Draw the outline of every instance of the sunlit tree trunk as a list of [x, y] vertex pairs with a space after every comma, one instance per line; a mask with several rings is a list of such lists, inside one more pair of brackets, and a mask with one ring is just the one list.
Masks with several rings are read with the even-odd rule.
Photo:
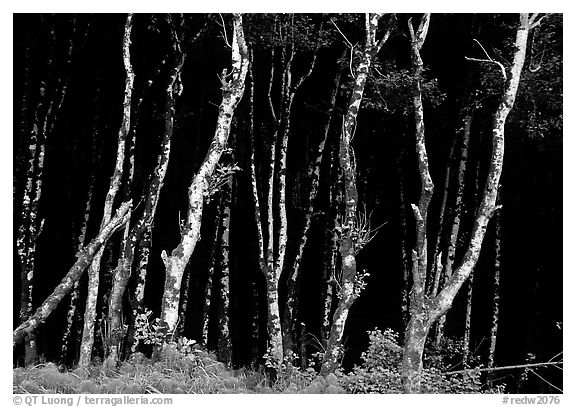
[[[524, 64], [528, 32], [538, 15], [521, 14], [515, 41], [516, 47], [513, 60], [501, 99], [494, 116], [492, 128], [492, 154], [486, 183], [481, 203], [478, 209], [470, 237], [470, 241], [461, 263], [435, 298], [426, 298], [422, 289], [422, 279], [426, 270], [421, 266], [425, 261], [421, 247], [425, 240], [425, 228], [421, 208], [413, 205], [417, 223], [417, 247], [413, 254], [413, 283], [410, 321], [405, 335], [404, 354], [402, 364], [402, 380], [404, 391], [410, 393], [420, 391], [420, 381], [425, 341], [431, 325], [449, 310], [455, 297], [462, 285], [468, 278], [478, 260], [487, 225], [496, 208], [496, 199], [502, 168], [504, 148], [504, 128], [506, 119], [514, 104], [521, 72]], [[425, 190], [427, 169], [426, 153], [422, 149], [424, 140], [418, 140], [424, 135], [423, 128], [419, 129], [418, 121], [421, 121], [421, 108], [417, 102], [420, 92], [417, 86], [415, 93], [415, 108], [417, 124], [417, 147], [419, 154], [420, 173], [423, 181], [423, 191], [420, 204], [427, 194]], [[410, 21], [413, 66], [417, 73], [422, 65], [419, 54], [427, 29], [429, 16], [425, 15], [416, 34]]]
[[329, 339], [326, 348], [322, 363], [321, 374], [325, 375], [334, 371], [339, 365], [344, 329], [348, 314], [351, 307], [358, 295], [356, 284], [356, 259], [358, 236], [356, 211], [358, 202], [358, 193], [356, 187], [356, 166], [353, 148], [351, 144], [369, 70], [373, 59], [390, 35], [390, 26], [379, 42], [376, 37], [377, 25], [383, 14], [366, 14], [365, 29], [365, 43], [361, 58], [355, 70], [356, 74], [354, 85], [343, 124], [339, 148], [339, 164], [344, 183], [344, 197], [345, 209], [339, 237], [339, 251], [342, 262], [342, 275], [338, 306], [333, 316]]
[[117, 361], [120, 356], [120, 346], [126, 334], [122, 314], [122, 306], [124, 293], [131, 273], [136, 248], [147, 228], [152, 226], [169, 161], [174, 123], [176, 97], [180, 95], [183, 89], [180, 80], [180, 75], [185, 57], [180, 48], [179, 41], [172, 23], [170, 24], [173, 38], [173, 61], [166, 90], [166, 95], [164, 132], [160, 147], [156, 166], [151, 176], [147, 192], [143, 213], [125, 237], [118, 263], [114, 271], [114, 277], [110, 296], [108, 321], [109, 329], [108, 339], [110, 352], [108, 356], [109, 361]]
[[226, 69], [222, 76], [222, 88], [223, 98], [219, 108], [215, 134], [204, 160], [192, 181], [188, 191], [188, 210], [180, 242], [170, 255], [163, 251], [162, 258], [166, 271], [160, 323], [167, 341], [171, 341], [177, 325], [181, 283], [184, 270], [195, 248], [199, 238], [205, 192], [207, 192], [208, 184], [224, 149], [229, 135], [232, 118], [244, 91], [245, 79], [248, 68], [248, 52], [244, 37], [241, 14], [233, 14], [232, 70], [229, 74]]
[[[130, 13], [127, 17], [124, 29], [123, 46], [123, 58], [126, 75], [123, 108], [123, 118], [121, 127], [118, 136], [118, 143], [115, 167], [111, 179], [104, 206], [104, 211], [101, 224], [101, 230], [111, 219], [113, 205], [122, 180], [126, 140], [130, 127], [130, 121], [133, 85], [134, 81], [134, 75], [130, 59], [130, 46], [131, 42], [130, 38], [132, 29], [132, 16]], [[84, 324], [79, 364], [81, 366], [86, 366], [90, 364], [94, 339], [94, 327], [96, 316], [96, 310], [99, 282], [100, 264], [104, 249], [102, 246], [95, 255], [90, 266], [88, 274], [88, 291], [84, 316]]]
[[282, 340], [278, 300], [278, 280], [274, 270], [274, 243], [275, 239], [274, 230], [273, 201], [276, 147], [275, 149], [278, 127], [278, 121], [272, 100], [271, 94], [274, 77], [274, 49], [271, 50], [271, 70], [267, 93], [269, 107], [272, 115], [274, 129], [270, 149], [270, 156], [267, 183], [266, 219], [267, 231], [267, 240], [265, 240], [263, 215], [259, 196], [256, 172], [253, 114], [254, 80], [252, 68], [251, 73], [250, 114], [250, 128], [249, 132], [250, 154], [250, 168], [251, 184], [254, 201], [254, 210], [257, 233], [259, 267], [266, 281], [267, 321], [268, 342], [267, 353], [273, 364], [278, 364], [283, 358], [282, 345]]
[[108, 240], [113, 233], [124, 225], [128, 220], [128, 212], [131, 204], [129, 202], [121, 205], [107, 224], [102, 228], [97, 236], [76, 255], [77, 260], [59, 284], [43, 303], [39, 306], [31, 317], [17, 327], [13, 332], [13, 345], [16, 346], [23, 340], [26, 335], [36, 330], [40, 325], [44, 323], [60, 302], [73, 288], [74, 283], [78, 281], [84, 271], [90, 264], [95, 254]]
[[338, 237], [336, 232], [337, 214], [341, 201], [340, 192], [338, 187], [334, 181], [336, 177], [337, 166], [333, 151], [330, 158], [330, 171], [329, 178], [331, 183], [328, 193], [328, 200], [330, 207], [325, 220], [325, 239], [326, 245], [324, 253], [323, 270], [323, 290], [322, 294], [323, 302], [321, 336], [321, 344], [325, 350], [329, 339], [332, 316], [332, 305], [335, 300], [336, 294], [336, 265], [338, 249]]
[[419, 375], [422, 369], [422, 353], [430, 327], [430, 319], [425, 306], [425, 286], [427, 271], [427, 241], [426, 228], [428, 209], [434, 189], [428, 166], [428, 158], [425, 141], [424, 115], [422, 101], [421, 78], [423, 67], [420, 51], [424, 43], [428, 30], [430, 18], [430, 14], [423, 14], [418, 28], [415, 33], [411, 18], [408, 23], [410, 33], [412, 70], [415, 77], [412, 102], [414, 108], [416, 148], [421, 185], [421, 190], [418, 205], [412, 204], [416, 226], [416, 240], [415, 247], [412, 252], [412, 285], [409, 312], [410, 310], [410, 317], [404, 337], [404, 347], [402, 379], [406, 392], [417, 391], [419, 376], [415, 377], [414, 372]]

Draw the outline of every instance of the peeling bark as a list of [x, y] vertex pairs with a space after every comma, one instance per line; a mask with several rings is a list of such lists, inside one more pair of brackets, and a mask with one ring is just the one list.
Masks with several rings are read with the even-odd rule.
[[172, 340], [177, 326], [180, 291], [184, 269], [190, 258], [195, 248], [200, 235], [200, 230], [205, 193], [207, 189], [209, 180], [213, 173], [224, 149], [230, 132], [231, 121], [237, 106], [243, 94], [246, 74], [248, 67], [248, 52], [244, 37], [242, 25], [242, 16], [234, 13], [233, 18], [234, 30], [232, 48], [232, 71], [229, 76], [225, 70], [223, 77], [223, 98], [219, 108], [218, 117], [215, 134], [204, 160], [197, 173], [192, 181], [188, 191], [189, 202], [186, 220], [178, 246], [168, 255], [165, 250], [161, 253], [166, 271], [164, 290], [160, 320], [160, 324], [168, 342]]

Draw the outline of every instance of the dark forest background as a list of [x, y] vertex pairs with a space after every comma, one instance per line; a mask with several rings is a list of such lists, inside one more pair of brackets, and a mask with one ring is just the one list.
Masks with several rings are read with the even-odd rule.
[[[94, 173], [93, 196], [86, 241], [97, 235], [109, 180], [113, 170], [120, 124], [125, 76], [122, 63], [123, 15], [15, 14], [14, 19], [14, 71], [13, 198], [14, 240], [20, 224], [28, 161], [30, 125], [43, 81], [49, 94], [66, 82], [67, 92], [47, 131], [42, 194], [37, 216], [45, 222], [37, 240], [33, 308], [44, 301], [75, 261], [75, 243], [84, 214], [90, 178]], [[562, 47], [562, 15], [549, 15], [537, 32], [531, 33], [527, 58], [515, 106], [507, 122], [504, 166], [499, 195], [501, 223], [501, 260], [500, 311], [495, 366], [517, 365], [531, 361], [547, 361], [562, 352]], [[357, 257], [358, 269], [368, 271], [367, 285], [351, 309], [346, 326], [344, 368], [351, 369], [368, 345], [368, 330], [389, 328], [402, 333], [403, 244], [413, 247], [414, 223], [409, 204], [417, 201], [421, 189], [414, 147], [414, 127], [408, 90], [410, 61], [406, 22], [410, 15], [398, 15], [397, 27], [377, 58], [368, 82], [353, 141], [360, 205], [365, 205], [373, 225], [382, 225]], [[516, 16], [503, 14], [433, 14], [422, 54], [426, 80], [424, 105], [430, 170], [437, 189], [429, 213], [429, 234], [437, 233], [443, 183], [448, 162], [459, 159], [449, 153], [461, 123], [461, 109], [472, 98], [477, 102], [471, 135], [460, 242], [465, 242], [474, 214], [476, 178], [486, 173], [490, 149], [490, 126], [498, 95], [497, 68], [465, 59], [485, 57], [475, 38], [492, 56], [507, 63]], [[182, 72], [183, 94], [177, 99], [170, 161], [155, 218], [144, 304], [157, 316], [160, 311], [164, 278], [161, 250], [171, 251], [180, 241], [179, 222], [188, 205], [187, 189], [204, 156], [214, 132], [222, 84], [217, 76], [230, 62], [219, 14], [176, 17], [191, 34], [202, 32], [189, 49]], [[329, 21], [333, 18], [351, 43], [363, 42], [362, 15], [297, 15], [298, 49], [293, 63], [296, 76], [305, 71], [316, 46], [320, 42], [316, 66], [295, 97], [287, 153], [287, 192], [288, 236], [287, 259], [295, 257], [308, 191], [307, 171], [322, 136], [331, 89], [339, 62], [348, 65], [346, 41]], [[249, 366], [266, 351], [266, 309], [265, 282], [258, 269], [258, 250], [249, 171], [249, 109], [246, 92], [235, 113], [229, 142], [232, 152], [224, 158], [241, 168], [233, 176], [230, 210], [230, 329], [233, 367]], [[163, 15], [135, 14], [130, 55], [135, 73], [134, 95], [143, 98], [136, 119], [135, 175], [131, 193], [136, 205], [144, 193], [164, 129], [164, 107], [167, 67], [161, 63], [172, 48]], [[326, 219], [334, 214], [328, 193], [334, 174], [330, 171], [350, 90], [350, 69], [344, 68], [322, 166], [311, 229], [301, 268], [299, 319], [311, 335], [321, 337], [323, 269], [327, 248]], [[270, 49], [279, 46], [269, 34], [273, 15], [246, 14], [243, 25], [253, 57], [256, 175], [264, 181], [271, 126], [266, 94], [270, 72]], [[205, 205], [200, 241], [189, 263], [188, 311], [181, 335], [201, 342], [204, 293], [221, 199], [217, 195]], [[474, 274], [470, 351], [484, 361], [488, 351], [492, 315], [495, 231], [491, 221]], [[38, 331], [38, 350], [47, 361], [59, 361], [69, 302], [68, 296]], [[445, 336], [457, 339], [463, 336], [467, 289], [462, 289], [447, 316]], [[536, 378], [521, 379], [521, 370], [499, 374], [500, 379], [520, 391], [548, 392], [547, 384]], [[118, 253], [121, 234], [113, 235], [102, 259], [101, 293], [104, 297]], [[14, 247], [13, 328], [19, 326], [21, 262]], [[561, 388], [562, 378], [560, 370], [547, 369], [540, 374]], [[259, 343], [253, 344], [252, 322], [255, 311], [260, 314]], [[82, 277], [78, 315], [81, 319], [87, 276]], [[96, 334], [94, 354], [104, 358], [102, 341]], [[78, 353], [71, 349], [63, 363], [74, 365]], [[23, 364], [22, 349], [15, 348], [14, 365]], [[280, 277], [280, 308], [287, 296]], [[79, 343], [81, 332], [75, 329], [70, 343]], [[306, 351], [311, 355], [318, 350], [311, 340]], [[319, 21], [325, 21], [323, 34], [318, 38]], [[216, 319], [210, 320], [211, 332], [217, 331]], [[217, 345], [209, 336], [208, 349]]]

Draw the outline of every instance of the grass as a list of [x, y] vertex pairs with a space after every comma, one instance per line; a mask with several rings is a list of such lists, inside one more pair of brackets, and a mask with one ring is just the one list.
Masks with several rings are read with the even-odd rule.
[[304, 372], [290, 366], [281, 370], [273, 384], [264, 369], [254, 370], [245, 369], [232, 370], [216, 360], [215, 356], [201, 350], [185, 355], [173, 348], [167, 347], [159, 360], [153, 363], [138, 352], [116, 369], [106, 369], [104, 365], [92, 366], [61, 371], [56, 364], [49, 363], [29, 368], [17, 368], [13, 370], [13, 393], [18, 394], [34, 393], [69, 394], [86, 393], [95, 394], [192, 394], [245, 393], [346, 393], [334, 374], [324, 379], [311, 369]]

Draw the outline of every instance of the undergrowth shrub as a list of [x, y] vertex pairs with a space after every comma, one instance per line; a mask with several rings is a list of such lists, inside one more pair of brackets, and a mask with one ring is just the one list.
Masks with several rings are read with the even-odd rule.
[[[348, 374], [338, 372], [340, 383], [349, 393], [401, 393], [403, 390], [401, 382], [401, 365], [403, 350], [398, 342], [398, 333], [388, 329], [384, 331], [375, 330], [369, 332], [369, 347], [361, 356], [362, 364], [354, 367], [353, 371]], [[421, 390], [425, 393], [477, 393], [488, 392], [483, 387], [479, 371], [475, 368], [462, 373], [448, 376], [443, 373], [462, 360], [462, 343], [445, 338], [439, 346], [425, 351], [424, 366], [421, 377]], [[471, 358], [469, 362], [469, 366], [479, 367], [477, 359]], [[495, 392], [501, 392], [503, 388], [497, 388]]]

